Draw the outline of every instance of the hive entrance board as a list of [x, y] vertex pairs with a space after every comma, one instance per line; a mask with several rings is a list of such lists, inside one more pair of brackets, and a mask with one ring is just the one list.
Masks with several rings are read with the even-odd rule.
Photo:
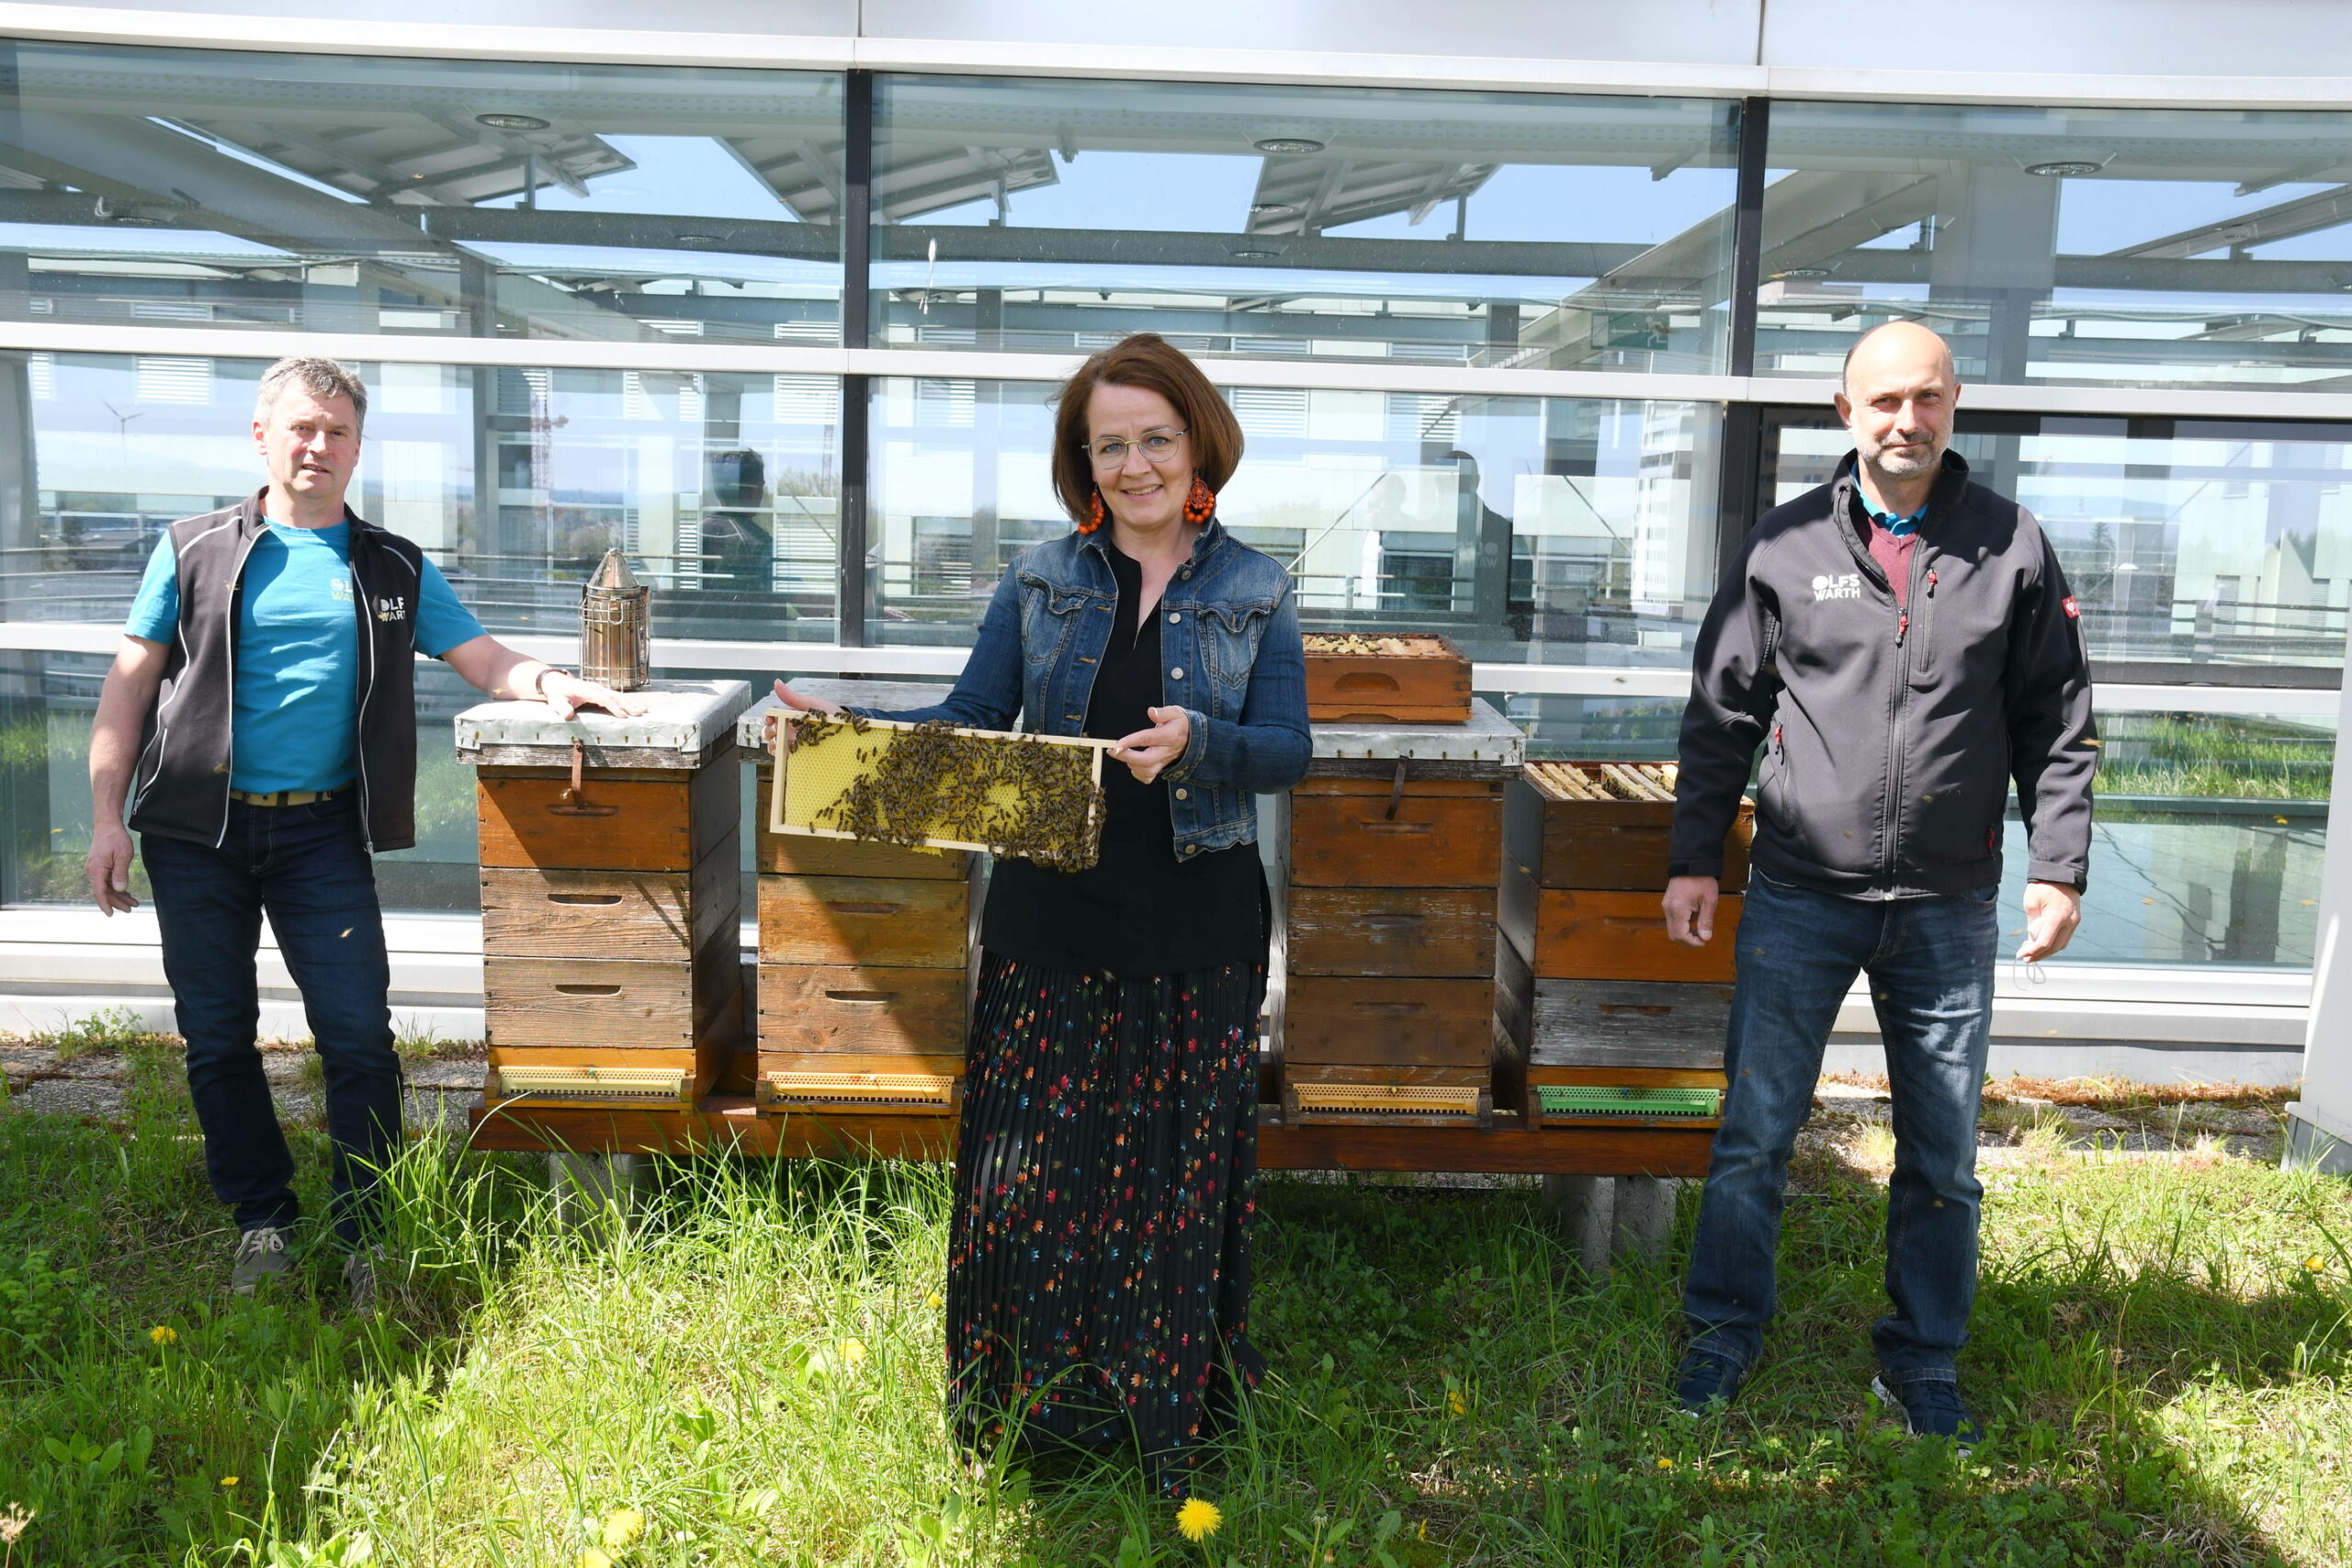
[[776, 786], [770, 792], [770, 831], [935, 850], [961, 850], [1026, 858], [1059, 871], [1081, 870], [1096, 863], [1105, 808], [1102, 774], [1103, 755], [1115, 742], [1083, 737], [1057, 737], [968, 729], [936, 721], [915, 724], [844, 716], [796, 714], [780, 716], [775, 744]]

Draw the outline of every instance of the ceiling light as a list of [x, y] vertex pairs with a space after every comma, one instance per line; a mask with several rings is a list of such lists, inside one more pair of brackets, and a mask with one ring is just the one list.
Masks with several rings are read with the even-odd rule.
[[2058, 160], [2029, 165], [2023, 171], [2030, 175], [2056, 178], [2089, 176], [2102, 173], [2103, 164], [2096, 162], [2075, 160]]
[[165, 227], [165, 220], [157, 217], [127, 213], [114, 217], [110, 221], [122, 226], [145, 227]]
[[1272, 137], [1255, 141], [1256, 151], [1269, 154], [1310, 154], [1325, 151], [1326, 142], [1305, 137]]
[[1276, 257], [1282, 254], [1279, 250], [1249, 248], [1232, 250], [1231, 255], [1237, 259], [1263, 259]]
[[538, 117], [516, 113], [495, 112], [476, 115], [477, 123], [494, 130], [513, 131], [537, 131], [549, 129], [551, 121]]
[[675, 234], [674, 238], [677, 243], [691, 244], [709, 244], [721, 243], [721, 236], [707, 233], [694, 232]]
[[1261, 218], [1280, 218], [1296, 215], [1300, 209], [1296, 206], [1276, 202], [1255, 203], [1250, 209], [1251, 216]]
[[1786, 269], [1772, 276], [1777, 279], [1815, 279], [1830, 276], [1830, 269], [1822, 267], [1799, 266]]

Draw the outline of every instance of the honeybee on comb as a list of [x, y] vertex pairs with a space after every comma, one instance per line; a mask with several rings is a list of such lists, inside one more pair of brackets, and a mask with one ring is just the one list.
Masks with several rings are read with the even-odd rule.
[[817, 808], [808, 820], [856, 839], [907, 848], [948, 843], [985, 848], [993, 854], [1029, 859], [1054, 870], [1075, 871], [1095, 864], [1107, 798], [1099, 780], [1099, 751], [1092, 746], [1049, 742], [1042, 738], [961, 730], [946, 720], [879, 727], [856, 715], [797, 716], [795, 750], [818, 749], [844, 730], [865, 741], [854, 749], [859, 770], [831, 802]]

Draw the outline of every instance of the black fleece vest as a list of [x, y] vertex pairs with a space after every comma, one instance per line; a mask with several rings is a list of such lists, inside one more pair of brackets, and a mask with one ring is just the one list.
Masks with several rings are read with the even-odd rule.
[[[179, 616], [157, 699], [147, 718], [132, 789], [129, 825], [137, 831], [220, 846], [224, 841], [230, 800], [234, 682], [243, 573], [253, 546], [267, 527], [259, 493], [233, 507], [175, 523], [170, 530], [176, 558]], [[318, 715], [320, 724], [356, 724], [360, 817], [371, 852], [413, 847], [416, 737], [414, 709], [414, 639], [423, 553], [411, 542], [350, 514], [349, 557], [358, 627], [358, 713]]]

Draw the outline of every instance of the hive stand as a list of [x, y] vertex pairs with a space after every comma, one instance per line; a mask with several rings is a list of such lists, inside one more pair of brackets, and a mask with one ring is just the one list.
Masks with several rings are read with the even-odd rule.
[[[560, 721], [540, 702], [488, 703], [465, 711], [454, 724], [458, 758], [478, 769], [488, 1105], [513, 1114], [557, 1110], [608, 1118], [650, 1110], [688, 1111], [719, 1085], [741, 1030], [739, 847], [740, 775], [734, 720], [751, 698], [744, 682], [655, 682], [639, 694], [648, 712], [628, 718], [588, 711]], [[601, 1204], [620, 1193], [613, 1172], [591, 1173], [582, 1167], [558, 1186]]]
[[[1307, 969], [1330, 969], [1342, 1002], [1374, 986], [1399, 988], [1382, 1001], [1429, 1004], [1430, 1052], [1486, 1089], [1493, 1113], [1430, 1125], [1389, 1118], [1286, 1120], [1282, 1111], [1282, 1059], [1269, 1056], [1260, 1112], [1260, 1168], [1679, 1178], [1704, 1174], [1708, 1131], [1600, 1124], [1546, 1128], [1521, 1120], [1516, 1036], [1497, 1016], [1532, 998], [1497, 982], [1514, 952], [1495, 928], [1501, 872], [1499, 787], [1523, 754], [1523, 736], [1483, 703], [1472, 726], [1317, 725], [1314, 807], [1340, 826], [1322, 840], [1340, 859], [1350, 841], [1383, 846], [1354, 860], [1354, 873], [1306, 874], [1297, 886], [1315, 892], [1298, 926]], [[817, 840], [781, 844], [757, 844], [763, 896], [759, 1004], [761, 1064], [866, 1066], [876, 1057], [961, 1067], [983, 866], [965, 884], [930, 864], [927, 876], [899, 877], [904, 862], [803, 860], [803, 843], [857, 857], [909, 852]], [[476, 1108], [470, 1145], [483, 1149], [685, 1155], [721, 1151], [753, 1156], [944, 1159], [954, 1152], [953, 1108], [871, 1104], [824, 1112], [761, 1107], [741, 1057], [733, 1072], [693, 1106]], [[945, 927], [912, 948], [847, 938], [850, 925], [874, 919], [862, 906], [896, 901], [844, 886], [858, 880], [923, 883], [966, 910], [960, 947]], [[1306, 1068], [1346, 1067], [1348, 1049], [1367, 1050], [1377, 1071], [1412, 1073], [1420, 1032], [1392, 1011], [1374, 1013], [1352, 1048], [1349, 1018], [1326, 1025]], [[1260, 823], [1278, 854], [1269, 1038], [1279, 1049], [1286, 1019], [1284, 904], [1292, 888], [1286, 814], [1264, 811]], [[1447, 818], [1468, 822], [1476, 874], [1393, 870], [1427, 862], [1385, 852], [1388, 840], [1435, 837]], [[942, 687], [808, 680], [798, 690], [860, 706], [898, 709], [937, 701]], [[1625, 1202], [1609, 1189], [1610, 1241], [1665, 1231], [1640, 1217], [1671, 1209]], [[915, 989], [954, 975], [959, 994], [954, 1010], [915, 1007]], [[731, 739], [764, 749], [764, 713], [743, 713]], [[616, 1168], [585, 1196], [627, 1198], [629, 1173]], [[1429, 834], [1363, 832], [1367, 824], [1428, 822]], [[1486, 1031], [1468, 1047], [1454, 1015], [1467, 1012]], [[1407, 761], [1406, 791], [1395, 787], [1398, 759]], [[566, 1165], [567, 1180], [581, 1186], [580, 1167]]]

